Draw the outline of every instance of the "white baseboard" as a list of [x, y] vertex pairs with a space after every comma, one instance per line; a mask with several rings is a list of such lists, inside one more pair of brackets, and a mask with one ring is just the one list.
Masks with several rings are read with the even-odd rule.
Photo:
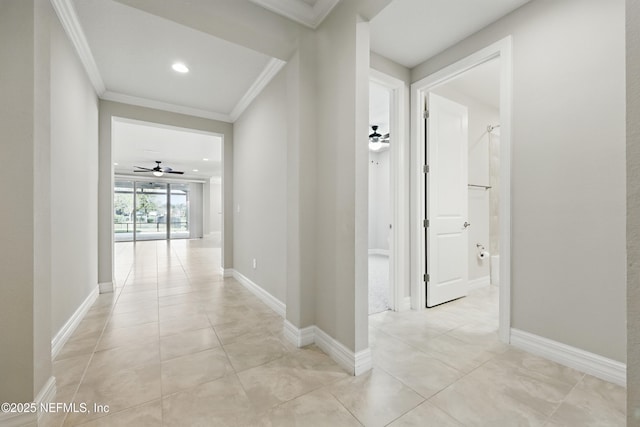
[[271, 308], [283, 318], [286, 316], [286, 305], [261, 287], [236, 270], [233, 270], [233, 277], [255, 295], [268, 306]]
[[[35, 402], [39, 404], [46, 404], [54, 402], [57, 390], [56, 387], [56, 382], [55, 377], [51, 376], [47, 382], [40, 391], [36, 397]], [[38, 420], [44, 415], [44, 412], [40, 411], [38, 413]]]
[[411, 298], [409, 297], [404, 297], [401, 302], [400, 304], [399, 311], [407, 311], [411, 309]]
[[296, 326], [285, 320], [284, 329], [285, 336], [297, 347], [301, 347], [315, 343], [321, 349], [335, 361], [344, 369], [352, 375], [359, 375], [366, 372], [372, 368], [372, 360], [370, 348], [355, 353], [333, 338], [321, 329], [314, 325], [299, 330]]
[[224, 278], [226, 278], [233, 277], [234, 269], [228, 268], [230, 269], [225, 269], [221, 267], [221, 271]]
[[469, 290], [473, 290], [482, 288], [490, 286], [491, 282], [490, 278], [490, 274], [482, 277], [471, 280], [470, 279], [468, 283], [469, 285]]
[[310, 326], [305, 328], [299, 329], [285, 318], [284, 323], [284, 333], [286, 338], [295, 345], [299, 348], [309, 345], [314, 343], [315, 337], [315, 326]]
[[97, 286], [87, 297], [74, 313], [52, 339], [51, 344], [51, 350], [52, 360], [56, 358], [62, 348], [78, 326], [99, 295], [99, 287]]
[[371, 352], [369, 348], [359, 352], [355, 353], [333, 338], [321, 329], [314, 325], [300, 329], [286, 319], [286, 305], [261, 287], [236, 270], [232, 269], [233, 277], [277, 313], [284, 318], [284, 334], [287, 339], [299, 348], [314, 343], [326, 353], [344, 369], [352, 375], [359, 375], [371, 369], [372, 365]]
[[389, 250], [381, 249], [369, 249], [368, 252], [369, 255], [377, 255], [388, 256], [390, 255], [390, 251]]
[[315, 326], [315, 344], [326, 353], [344, 369], [352, 375], [359, 375], [366, 372], [372, 368], [372, 360], [370, 347], [357, 353], [353, 352], [338, 341], [333, 338], [321, 329]]
[[98, 284], [100, 294], [111, 293], [112, 293], [114, 289], [114, 285], [113, 282], [103, 282]]
[[512, 345], [526, 351], [578, 370], [601, 379], [626, 387], [626, 364], [571, 346], [526, 332], [511, 328], [511, 342]]
[[39, 420], [45, 412], [40, 411], [40, 405], [50, 403], [54, 401], [56, 393], [56, 384], [55, 377], [50, 377], [33, 401], [39, 407], [36, 413], [28, 413], [22, 412], [18, 413], [4, 412], [0, 412], [0, 426], [7, 427], [19, 427], [32, 426], [37, 427]]

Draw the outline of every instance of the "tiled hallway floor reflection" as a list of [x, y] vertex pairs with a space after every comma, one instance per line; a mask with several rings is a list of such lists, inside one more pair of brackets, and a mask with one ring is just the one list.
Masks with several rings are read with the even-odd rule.
[[551, 426], [623, 426], [625, 417], [625, 389], [501, 344], [496, 335], [497, 292], [493, 288], [477, 291], [468, 297], [428, 311], [399, 313], [385, 312], [370, 316], [370, 336], [375, 368], [364, 376], [352, 377], [314, 346], [296, 350], [282, 335], [282, 319], [236, 281], [222, 278], [218, 270], [220, 250], [209, 240], [186, 240], [170, 242], [117, 243], [116, 248], [116, 275], [119, 286], [113, 294], [101, 295], [53, 363], [59, 393], [54, 401], [110, 405], [109, 413], [44, 415], [45, 426], [331, 426]]

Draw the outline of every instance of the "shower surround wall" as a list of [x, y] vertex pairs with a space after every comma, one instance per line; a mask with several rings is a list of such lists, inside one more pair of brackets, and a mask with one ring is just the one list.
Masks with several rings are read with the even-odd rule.
[[[499, 178], [500, 160], [500, 128], [496, 128], [488, 133], [489, 149], [489, 184], [491, 188], [489, 191], [489, 214], [490, 222], [489, 226], [490, 238], [490, 253], [494, 256], [498, 256], [500, 247], [499, 240], [499, 198], [500, 182]], [[495, 127], [498, 123], [497, 121], [491, 124]]]

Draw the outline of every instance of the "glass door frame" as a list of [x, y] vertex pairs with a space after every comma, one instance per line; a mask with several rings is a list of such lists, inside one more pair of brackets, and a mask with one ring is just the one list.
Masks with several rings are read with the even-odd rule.
[[[132, 183], [133, 209], [132, 208], [133, 218], [133, 231], [132, 242], [148, 240], [165, 240], [184, 239], [189, 237], [181, 237], [171, 238], [171, 188], [172, 182], [161, 180], [146, 180], [128, 176], [115, 176], [113, 180], [124, 181], [128, 181]], [[165, 226], [165, 239], [138, 239], [137, 233], [138, 227], [137, 209], [138, 207], [138, 191], [139, 185], [144, 182], [150, 182], [156, 184], [162, 184], [166, 186], [166, 203]], [[194, 181], [184, 181], [186, 182], [174, 183], [181, 185], [190, 183]], [[112, 226], [112, 234], [114, 234], [113, 225]], [[188, 204], [189, 197], [186, 198]], [[114, 193], [112, 190], [112, 198]], [[186, 231], [190, 231], [188, 227]], [[187, 211], [190, 211], [189, 206]]]

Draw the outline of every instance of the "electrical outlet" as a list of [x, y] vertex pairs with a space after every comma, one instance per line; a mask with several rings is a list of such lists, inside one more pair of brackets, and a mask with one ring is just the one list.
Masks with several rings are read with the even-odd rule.
[[252, 261], [253, 267], [253, 269], [256, 269], [257, 267], [257, 262], [255, 258], [253, 258], [253, 263]]

